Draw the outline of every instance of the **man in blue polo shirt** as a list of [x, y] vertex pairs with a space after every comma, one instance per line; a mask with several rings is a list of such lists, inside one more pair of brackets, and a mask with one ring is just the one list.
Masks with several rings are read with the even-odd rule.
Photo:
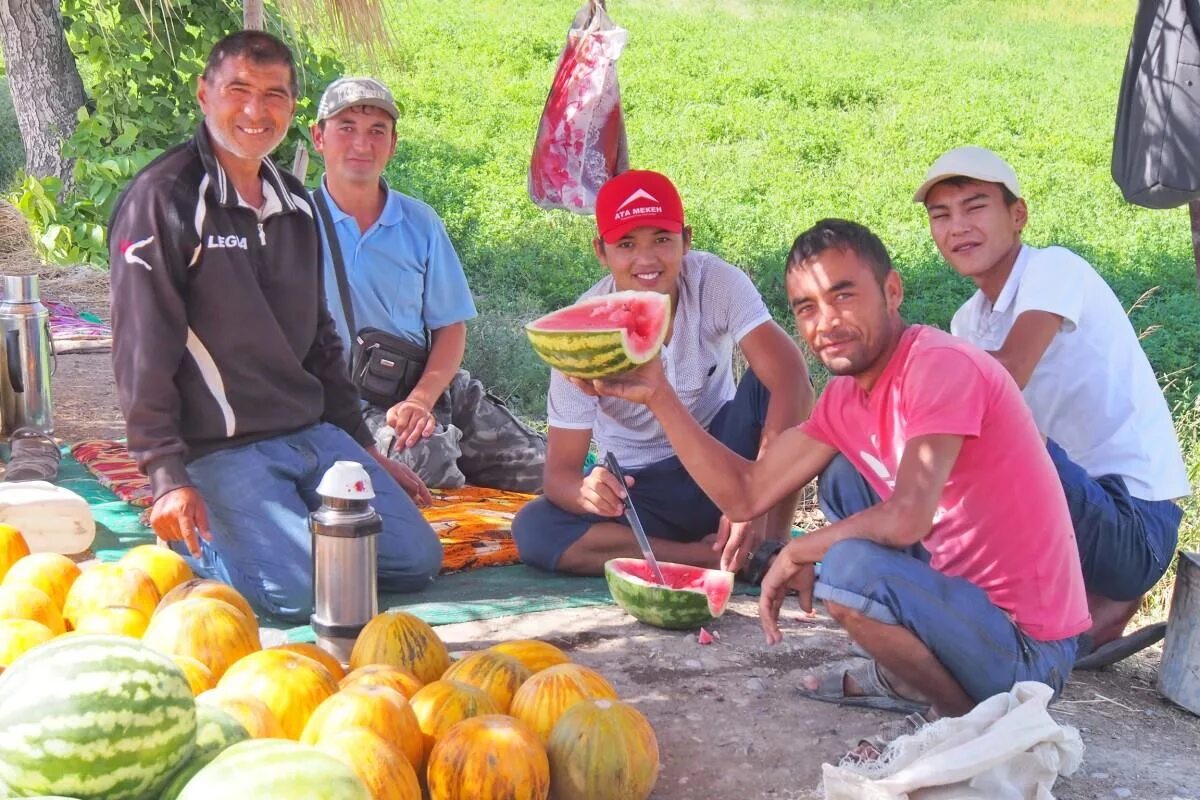
[[427, 352], [416, 383], [388, 406], [368, 405], [364, 416], [381, 452], [413, 468], [428, 486], [454, 488], [465, 483], [527, 492], [540, 491], [545, 449], [545, 439], [527, 428], [461, 367], [466, 341], [466, 321], [477, 314], [462, 267], [439, 217], [427, 204], [388, 188], [381, 175], [397, 144], [395, 124], [399, 112], [390, 91], [376, 79], [346, 77], [328, 86], [319, 104], [317, 121], [311, 130], [315, 146], [325, 159], [325, 172], [316, 199], [323, 200], [336, 236], [356, 330], [350, 330], [341, 298], [334, 250], [323, 226], [326, 300], [349, 353], [359, 330], [370, 327], [390, 333]]

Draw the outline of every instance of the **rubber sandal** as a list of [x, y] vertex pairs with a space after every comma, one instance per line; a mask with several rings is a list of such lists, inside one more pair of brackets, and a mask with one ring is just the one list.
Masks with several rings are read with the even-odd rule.
[[13, 432], [10, 439], [11, 454], [3, 480], [11, 482], [39, 480], [50, 481], [57, 476], [62, 455], [57, 443], [46, 433], [30, 427], [22, 427]]
[[[898, 712], [907, 714], [928, 712], [930, 705], [898, 696], [880, 674], [875, 660], [868, 660], [862, 665], [851, 668], [829, 670], [822, 675], [818, 688], [814, 690], [800, 688], [799, 693], [804, 698], [846, 706]], [[847, 675], [854, 680], [863, 694], [859, 695], [845, 695], [845, 679]]]
[[769, 568], [772, 559], [786, 546], [788, 542], [776, 539], [767, 539], [760, 544], [742, 569], [738, 574], [739, 579], [756, 586], [760, 585]]
[[[1164, 638], [1166, 630], [1166, 622], [1160, 622], [1143, 628], [1094, 648], [1088, 647], [1087, 652], [1077, 655], [1073, 668], [1078, 671], [1096, 670], [1122, 660], [1156, 643]], [[1081, 643], [1081, 652], [1085, 645], [1090, 645], [1090, 640]]]

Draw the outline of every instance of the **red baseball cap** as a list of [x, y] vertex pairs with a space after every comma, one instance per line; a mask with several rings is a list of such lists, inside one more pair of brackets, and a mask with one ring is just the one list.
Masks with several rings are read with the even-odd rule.
[[684, 215], [682, 201], [675, 187], [667, 177], [655, 171], [630, 170], [611, 178], [602, 186], [597, 195], [595, 215], [599, 234], [606, 243], [613, 244], [631, 230], [641, 227], [653, 227], [673, 232], [681, 232], [684, 226]]

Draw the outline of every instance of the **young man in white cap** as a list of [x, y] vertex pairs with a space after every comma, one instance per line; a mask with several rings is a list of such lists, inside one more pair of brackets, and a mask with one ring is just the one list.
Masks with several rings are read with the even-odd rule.
[[[1146, 592], [1165, 574], [1174, 553], [1182, 511], [1175, 501], [1191, 492], [1170, 412], [1154, 373], [1118, 298], [1087, 261], [1063, 247], [1036, 248], [1021, 242], [1029, 211], [1013, 169], [995, 153], [980, 147], [961, 147], [948, 151], [933, 164], [913, 198], [927, 209], [931, 233], [942, 256], [956, 272], [970, 278], [979, 289], [954, 315], [951, 331], [993, 354], [1016, 380], [1046, 441], [1070, 506], [1094, 623], [1090, 632], [1093, 647], [1118, 639]], [[1115, 658], [1129, 652], [1116, 643], [1108, 649]]]
[[[583, 294], [583, 299], [622, 290], [656, 291], [672, 297], [672, 326], [661, 354], [666, 374], [694, 419], [731, 450], [751, 459], [776, 436], [807, 418], [814, 396], [800, 349], [772, 318], [747, 274], [712, 254], [691, 249], [691, 228], [685, 225], [683, 203], [673, 183], [661, 173], [639, 170], [622, 173], [606, 182], [597, 195], [594, 253], [608, 274]], [[660, 424], [646, 407], [620, 399], [596, 396], [557, 372], [552, 372], [548, 403], [549, 430], [544, 496], [525, 506], [513, 522], [513, 536], [525, 562], [544, 569], [577, 574], [601, 574], [606, 559], [642, 556], [623, 514], [626, 496], [632, 500], [660, 560], [739, 571], [751, 582], [760, 581], [772, 557], [787, 541], [799, 488], [787, 493], [759, 521], [731, 526], [682, 465]], [[593, 436], [600, 453], [612, 452], [633, 483], [625, 487], [603, 466], [583, 473]], [[731, 358], [735, 346], [741, 348], [750, 368], [735, 387]]]
[[[405, 374], [388, 402], [373, 397], [364, 417], [380, 451], [413, 469], [428, 486], [456, 488], [468, 481], [476, 485], [533, 493], [541, 488], [545, 439], [528, 428], [461, 367], [466, 341], [466, 321], [477, 314], [461, 263], [438, 215], [429, 205], [389, 188], [381, 176], [396, 147], [398, 110], [390, 89], [374, 78], [344, 76], [324, 91], [311, 135], [326, 164], [321, 186], [314, 194], [322, 221], [326, 299], [349, 356], [358, 332], [371, 327], [400, 338], [409, 354]], [[355, 324], [351, 330], [346, 310], [347, 301]]]

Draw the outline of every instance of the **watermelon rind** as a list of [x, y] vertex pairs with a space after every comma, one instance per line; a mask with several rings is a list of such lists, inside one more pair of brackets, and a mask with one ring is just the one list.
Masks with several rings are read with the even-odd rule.
[[229, 714], [216, 707], [205, 704], [196, 704], [197, 720], [196, 745], [192, 755], [172, 776], [166, 787], [160, 795], [159, 800], [176, 800], [191, 778], [226, 749], [234, 744], [250, 739], [250, 735], [244, 726]]
[[315, 747], [281, 739], [252, 739], [231, 745], [191, 778], [177, 800], [234, 800], [243, 798], [257, 800], [373, 800], [371, 793], [349, 766]]
[[[646, 581], [626, 571], [628, 565], [645, 563], [639, 559], [610, 559], [605, 565], [605, 576], [611, 596], [618, 605], [641, 622], [666, 629], [692, 629], [723, 614], [734, 583], [733, 573], [716, 570], [706, 570], [706, 580], [724, 595], [718, 608], [711, 607], [708, 595], [700, 589], [675, 589]], [[697, 568], [665, 562], [658, 562], [668, 580], [675, 569], [693, 571]]]
[[196, 715], [191, 689], [181, 671], [171, 659], [127, 637], [107, 635], [70, 635], [30, 649], [0, 676], [0, 788], [0, 793], [20, 797], [56, 795], [88, 800], [138, 800], [158, 793], [179, 765], [189, 758], [195, 745]]
[[[614, 376], [633, 369], [658, 356], [671, 326], [670, 295], [643, 291], [625, 291], [589, 298], [528, 323], [525, 327], [526, 334], [536, 354], [551, 367], [568, 376], [589, 380]], [[542, 327], [547, 321], [563, 313], [575, 313], [590, 306], [602, 307], [623, 302], [633, 306], [648, 306], [661, 316], [662, 323], [645, 348], [635, 348], [627, 331], [619, 326], [608, 328], [591, 326], [575, 330], [546, 329]]]

